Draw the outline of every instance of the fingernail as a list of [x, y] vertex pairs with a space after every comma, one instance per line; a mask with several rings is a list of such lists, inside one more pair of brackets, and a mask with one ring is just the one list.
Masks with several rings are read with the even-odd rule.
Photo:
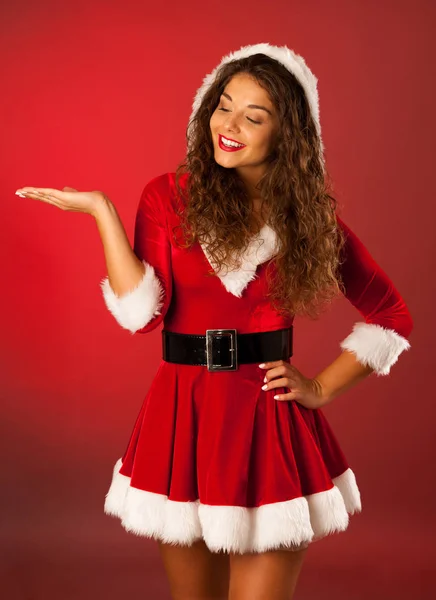
[[268, 381], [267, 380], [267, 377], [265, 375], [264, 382]]
[[268, 386], [266, 383], [264, 386], [263, 385], [261, 389], [263, 390], [266, 390]]
[[261, 363], [260, 365], [259, 363], [259, 368], [261, 368], [265, 367], [265, 363]]
[[14, 193], [19, 196], [24, 198], [25, 196], [24, 194], [20, 193], [18, 191]]

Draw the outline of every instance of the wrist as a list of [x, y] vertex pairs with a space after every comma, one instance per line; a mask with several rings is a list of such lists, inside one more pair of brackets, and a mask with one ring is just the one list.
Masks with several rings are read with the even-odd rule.
[[330, 392], [317, 377], [313, 378], [313, 382], [317, 391], [317, 394], [320, 401], [320, 405], [323, 406], [329, 403], [333, 398]]
[[104, 219], [107, 214], [113, 209], [113, 204], [107, 196], [103, 195], [99, 195], [96, 199], [94, 206], [91, 212], [91, 214], [95, 219], [97, 221]]

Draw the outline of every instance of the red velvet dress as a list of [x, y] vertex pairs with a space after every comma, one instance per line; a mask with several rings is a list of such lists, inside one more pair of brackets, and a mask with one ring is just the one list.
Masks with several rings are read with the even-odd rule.
[[[360, 496], [354, 473], [321, 409], [311, 410], [294, 401], [277, 401], [272, 396], [289, 391], [285, 388], [262, 391], [265, 371], [256, 364], [241, 364], [236, 371], [210, 372], [205, 366], [177, 365], [162, 360], [142, 405], [124, 454], [116, 461], [104, 511], [119, 518], [129, 532], [187, 546], [202, 538], [213, 552], [258, 552], [281, 547], [297, 549], [334, 532], [346, 530], [350, 515], [361, 510]], [[111, 290], [107, 277], [101, 284], [106, 305], [120, 325], [133, 333], [148, 333], [162, 324], [167, 331], [204, 335], [207, 329], [233, 328], [240, 333], [269, 331], [292, 326], [293, 316], [281, 317], [271, 307], [267, 298], [265, 269], [274, 255], [275, 233], [266, 225], [259, 234], [264, 243], [259, 250], [253, 238], [240, 270], [210, 277], [207, 247], [197, 243], [190, 249], [180, 249], [173, 241], [172, 229], [180, 221], [174, 210], [178, 200], [174, 172], [154, 178], [145, 188], [138, 207], [135, 230], [134, 251], [147, 267], [144, 277], [136, 289], [120, 298]], [[364, 318], [341, 344], [341, 349], [352, 351], [362, 363], [371, 365], [378, 375], [386, 375], [402, 351], [409, 348], [408, 337], [412, 329], [412, 318], [398, 291], [353, 232], [339, 219], [347, 235], [346, 258], [342, 271], [347, 297]]]

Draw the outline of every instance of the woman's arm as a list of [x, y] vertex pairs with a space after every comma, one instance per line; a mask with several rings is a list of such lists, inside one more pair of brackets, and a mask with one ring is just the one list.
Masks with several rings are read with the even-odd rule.
[[352, 352], [344, 350], [334, 361], [314, 378], [319, 387], [319, 397], [321, 401], [321, 406], [326, 405], [338, 396], [351, 388], [375, 371], [371, 366], [361, 364]]
[[413, 320], [404, 300], [387, 275], [371, 256], [368, 250], [352, 230], [338, 217], [338, 224], [344, 229], [346, 240], [342, 256], [341, 275], [345, 290], [345, 296], [361, 314], [365, 320], [354, 324], [353, 330], [340, 344], [343, 351], [337, 359], [314, 378], [321, 387], [324, 404], [329, 402], [343, 392], [349, 389], [374, 372], [379, 376], [389, 374], [392, 365], [396, 363], [401, 353], [411, 347], [408, 338], [413, 328]]
[[115, 294], [119, 297], [123, 296], [137, 287], [139, 283], [143, 278], [146, 271], [145, 265], [137, 258], [132, 249], [125, 230], [114, 205], [108, 198], [99, 205], [94, 215], [104, 249], [105, 260], [108, 274], [108, 283]]
[[108, 275], [101, 283], [104, 300], [108, 309], [120, 325], [132, 333], [146, 333], [156, 328], [162, 321], [169, 307], [172, 291], [171, 254], [162, 199], [164, 194], [168, 192], [168, 179], [165, 175], [153, 179], [145, 188], [141, 196], [136, 214], [134, 246], [132, 250], [125, 231], [114, 206], [110, 203], [101, 207], [95, 216], [104, 249]]

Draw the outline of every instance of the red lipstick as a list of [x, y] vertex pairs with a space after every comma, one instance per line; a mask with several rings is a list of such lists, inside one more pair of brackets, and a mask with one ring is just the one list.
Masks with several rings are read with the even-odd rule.
[[[223, 150], [229, 152], [233, 152], [244, 149], [246, 145], [238, 146], [227, 146], [223, 143], [221, 134], [219, 134], [218, 137], [219, 143], [219, 147]], [[233, 142], [240, 143], [235, 141], [237, 140], [232, 140], [229, 138], [224, 138]]]

